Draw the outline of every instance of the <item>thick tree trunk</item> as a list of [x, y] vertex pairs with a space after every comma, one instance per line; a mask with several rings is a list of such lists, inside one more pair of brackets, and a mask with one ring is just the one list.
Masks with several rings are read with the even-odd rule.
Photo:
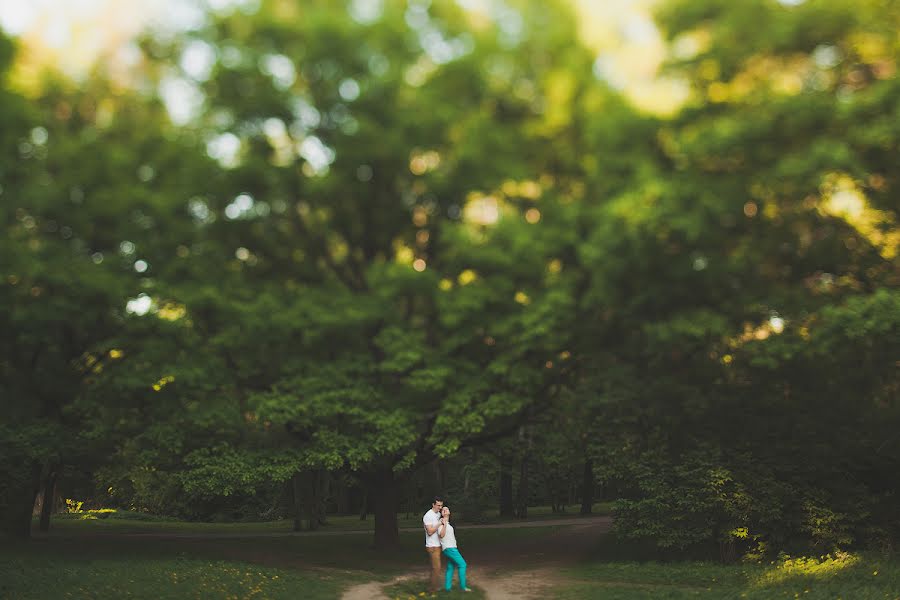
[[16, 538], [30, 538], [31, 523], [35, 500], [40, 487], [42, 467], [38, 462], [24, 465], [9, 465], [11, 470], [1, 473], [5, 489], [0, 489], [0, 533]]
[[302, 474], [298, 472], [292, 476], [291, 482], [293, 517], [293, 531], [302, 531], [302, 499], [303, 489]]
[[374, 546], [376, 550], [399, 550], [399, 536], [397, 516], [398, 500], [398, 483], [391, 468], [387, 467], [379, 471], [371, 483], [371, 492], [374, 496], [375, 502], [375, 525]]
[[311, 471], [306, 474], [307, 485], [305, 487], [306, 495], [304, 499], [305, 516], [308, 526], [308, 530], [313, 531], [317, 530], [319, 526], [320, 500], [320, 493], [321, 489], [320, 482], [321, 474], [317, 471]]
[[365, 521], [369, 512], [369, 496], [368, 489], [364, 488], [362, 492], [362, 499], [359, 518], [361, 521]]
[[436, 460], [433, 464], [434, 479], [435, 485], [435, 493], [441, 494], [445, 493], [447, 476], [446, 473], [446, 466], [444, 462], [440, 460]]
[[317, 518], [320, 525], [327, 525], [327, 504], [330, 498], [331, 478], [331, 474], [326, 470], [321, 470], [317, 479], [318, 485], [318, 490], [317, 507], [318, 511]]
[[500, 500], [499, 513], [501, 517], [514, 517], [514, 512], [513, 490], [512, 463], [512, 459], [507, 456], [503, 456], [500, 460]]
[[347, 510], [347, 495], [345, 487], [340, 480], [334, 480], [332, 483], [332, 493], [334, 494], [335, 508], [335, 514], [340, 515], [346, 514]]
[[41, 512], [39, 526], [40, 532], [48, 532], [49, 530], [51, 517], [55, 503], [56, 489], [56, 483], [58, 471], [57, 467], [51, 467], [43, 483]]
[[301, 473], [303, 483], [301, 491], [301, 519], [306, 522], [306, 529], [310, 531], [314, 531], [318, 529], [320, 524], [324, 522], [324, 491], [325, 479], [327, 472], [323, 470], [314, 470]]
[[585, 458], [583, 469], [582, 494], [582, 501], [580, 513], [584, 515], [591, 514], [594, 500], [594, 484], [593, 465], [592, 460]]
[[530, 452], [526, 451], [521, 460], [519, 485], [517, 493], [516, 504], [516, 516], [521, 519], [527, 518], [527, 510], [529, 490], [529, 456]]
[[292, 484], [294, 508], [294, 530], [298, 531], [304, 528], [302, 523], [306, 522], [306, 529], [312, 531], [317, 530], [320, 524], [326, 523], [326, 501], [328, 496], [329, 480], [329, 473], [324, 470], [296, 472], [292, 478]]

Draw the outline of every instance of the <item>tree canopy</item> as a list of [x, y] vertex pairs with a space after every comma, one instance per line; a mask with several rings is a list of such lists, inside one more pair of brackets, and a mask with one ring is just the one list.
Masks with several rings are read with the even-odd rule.
[[[19, 89], [7, 76], [0, 91], [2, 250], [2, 395], [11, 400], [0, 432], [5, 532], [28, 533], [34, 497], [62, 476], [106, 503], [208, 519], [227, 498], [276, 498], [288, 485], [312, 522], [330, 477], [351, 477], [374, 498], [376, 547], [397, 545], [397, 507], [412, 474], [475, 453], [508, 476], [511, 457], [537, 464], [551, 487], [573, 478], [615, 489], [619, 531], [667, 547], [717, 542], [724, 554], [813, 544], [824, 548], [897, 539], [896, 474], [900, 460], [897, 359], [900, 354], [896, 154], [900, 130], [900, 89], [896, 75], [900, 10], [885, 0], [806, 2], [671, 0], [661, 5], [656, 21], [671, 49], [665, 70], [691, 87], [688, 102], [671, 118], [645, 114], [594, 73], [595, 54], [578, 40], [576, 15], [565, 2], [498, 2], [477, 10], [461, 2], [270, 2], [209, 12], [202, 26], [168, 35], [150, 31], [139, 39], [140, 62], [126, 78], [100, 68], [79, 85], [51, 72], [37, 91]], [[0, 64], [11, 66], [14, 45], [3, 37]]]

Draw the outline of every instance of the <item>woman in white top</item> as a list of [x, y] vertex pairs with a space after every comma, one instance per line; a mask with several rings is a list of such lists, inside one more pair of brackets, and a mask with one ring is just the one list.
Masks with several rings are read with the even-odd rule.
[[438, 529], [438, 533], [441, 542], [442, 554], [448, 559], [445, 580], [445, 591], [451, 591], [454, 567], [458, 570], [459, 576], [460, 588], [464, 591], [468, 592], [473, 591], [466, 584], [466, 572], [467, 564], [458, 550], [453, 526], [450, 523], [450, 512], [449, 508], [445, 506], [442, 510], [442, 517]]

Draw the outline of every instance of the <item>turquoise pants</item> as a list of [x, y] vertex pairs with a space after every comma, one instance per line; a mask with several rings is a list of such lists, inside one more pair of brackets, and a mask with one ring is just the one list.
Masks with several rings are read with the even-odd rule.
[[466, 589], [466, 571], [467, 563], [459, 552], [457, 548], [448, 548], [443, 550], [443, 554], [447, 559], [447, 564], [445, 580], [445, 591], [451, 591], [454, 568], [458, 569], [460, 586], [461, 589]]

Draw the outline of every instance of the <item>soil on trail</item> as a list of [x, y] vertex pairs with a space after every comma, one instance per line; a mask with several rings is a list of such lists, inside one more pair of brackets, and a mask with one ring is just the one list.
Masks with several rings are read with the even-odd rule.
[[[564, 526], [548, 535], [536, 536], [532, 542], [518, 538], [506, 544], [485, 549], [474, 548], [462, 550], [468, 564], [467, 579], [483, 591], [489, 600], [504, 600], [538, 598], [546, 597], [551, 588], [556, 582], [556, 569], [583, 557], [596, 542], [598, 535], [609, 531], [612, 523], [611, 517], [585, 517], [574, 519], [517, 522], [502, 525], [468, 526], [464, 530], [484, 528]], [[428, 566], [423, 553], [422, 563], [413, 570], [388, 582], [370, 582], [348, 588], [341, 600], [383, 600], [391, 598], [384, 592], [386, 588], [402, 581], [413, 579], [425, 582], [428, 577]], [[454, 586], [459, 584], [454, 577]]]

